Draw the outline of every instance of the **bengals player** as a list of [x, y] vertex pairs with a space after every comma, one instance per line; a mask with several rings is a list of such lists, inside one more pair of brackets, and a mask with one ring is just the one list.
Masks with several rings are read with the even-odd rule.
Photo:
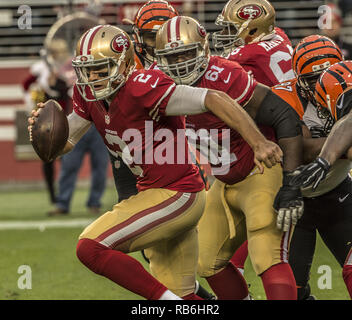
[[[133, 45], [127, 33], [116, 27], [108, 25], [98, 25], [83, 34], [77, 44], [76, 55], [72, 63], [76, 71], [78, 80], [74, 88], [73, 101], [74, 110], [68, 118], [70, 130], [69, 138], [62, 153], [69, 152], [93, 122], [111, 153], [120, 156], [137, 178], [138, 194], [116, 205], [87, 227], [80, 236], [77, 247], [77, 255], [80, 261], [92, 271], [108, 278], [117, 284], [147, 299], [200, 299], [194, 293], [198, 246], [196, 226], [203, 212], [205, 201], [204, 184], [199, 175], [197, 167], [190, 161], [186, 139], [184, 115], [211, 111], [241, 133], [255, 151], [254, 162], [263, 170], [263, 163], [269, 167], [280, 161], [282, 153], [279, 147], [261, 134], [253, 121], [241, 107], [224, 93], [206, 89], [178, 86], [167, 76], [159, 70], [134, 70], [135, 65]], [[149, 252], [150, 266], [153, 276], [145, 270], [139, 262], [126, 254], [147, 248]], [[46, 105], [41, 104], [29, 120], [30, 129], [40, 111]], [[159, 137], [167, 133], [167, 144]], [[164, 159], [166, 144], [167, 151]]]
[[[309, 164], [301, 167], [297, 169], [297, 176], [292, 180], [292, 184], [307, 187], [311, 185], [313, 192], [317, 192], [329, 183], [338, 166], [342, 161], [349, 163], [351, 169], [352, 153], [352, 68], [352, 61], [341, 61], [331, 66], [322, 73], [316, 84], [315, 91], [315, 97], [318, 109], [321, 114], [328, 114], [333, 119], [331, 131], [322, 148], [317, 158]], [[335, 238], [335, 241], [330, 241], [331, 250], [340, 264], [343, 268], [343, 277], [351, 298], [352, 298], [352, 265], [351, 250], [352, 200], [350, 196], [352, 186], [351, 177], [349, 175], [347, 186], [330, 198], [329, 208], [334, 219], [330, 218], [326, 223], [328, 229], [331, 234], [331, 239]], [[349, 160], [340, 158], [345, 154]], [[338, 215], [335, 214], [338, 209]]]
[[[352, 167], [351, 162], [345, 159], [340, 159], [332, 169], [324, 183], [314, 192], [307, 188], [302, 189], [304, 198], [305, 210], [303, 215], [296, 225], [291, 242], [289, 261], [295, 276], [297, 284], [298, 300], [311, 299], [309, 281], [310, 269], [314, 254], [316, 239], [316, 230], [320, 234], [324, 242], [342, 267], [349, 249], [346, 244], [352, 231], [351, 214], [352, 199], [346, 199], [342, 202], [338, 201], [348, 194], [352, 187], [351, 179], [347, 176]], [[319, 153], [331, 129], [333, 122], [329, 113], [323, 111], [314, 97], [315, 85], [317, 80], [322, 73], [331, 66], [343, 60], [343, 56], [339, 47], [328, 37], [317, 35], [311, 35], [301, 40], [297, 45], [293, 54], [292, 63], [296, 78], [273, 87], [272, 90], [291, 105], [296, 111], [302, 120], [304, 136], [304, 157], [306, 162], [313, 160]], [[335, 215], [337, 207], [340, 215]]]
[[[207, 194], [207, 202], [204, 214], [199, 223], [198, 227], [200, 250], [198, 273], [207, 280], [219, 299], [248, 299], [248, 288], [241, 274], [228, 262], [236, 248], [248, 237], [250, 254], [255, 271], [261, 277], [269, 299], [296, 299], [295, 281], [287, 259], [291, 226], [301, 215], [300, 190], [286, 189], [289, 173], [300, 161], [300, 124], [297, 115], [283, 100], [272, 94], [269, 88], [258, 83], [237, 63], [218, 56], [210, 56], [206, 31], [194, 18], [180, 16], [171, 19], [162, 26], [157, 34], [157, 55], [159, 68], [181, 85], [191, 85], [198, 88], [208, 88], [225, 92], [245, 108], [256, 121], [264, 135], [274, 142], [276, 133], [280, 145], [284, 151], [283, 173], [280, 164], [267, 169], [261, 175], [252, 165], [253, 154], [248, 145], [235, 130], [230, 129], [226, 124], [214, 114], [208, 113], [187, 116], [187, 122], [194, 131], [206, 130], [211, 133], [214, 129], [218, 133], [211, 141], [218, 144], [221, 151], [212, 152], [209, 159], [216, 180]], [[227, 169], [217, 167], [224, 155], [224, 141], [229, 140]], [[276, 215], [273, 206], [279, 211], [283, 209], [287, 215]], [[296, 207], [290, 212], [290, 205]], [[280, 114], [274, 114], [281, 109]], [[289, 130], [283, 134], [285, 128]]]
[[143, 68], [147, 69], [156, 61], [155, 50], [156, 45], [155, 40], [156, 34], [159, 28], [168, 20], [178, 15], [177, 11], [169, 2], [162, 0], [150, 0], [140, 7], [135, 16], [134, 21], [126, 19], [122, 22], [132, 25], [132, 35], [134, 43], [136, 66], [137, 69]]

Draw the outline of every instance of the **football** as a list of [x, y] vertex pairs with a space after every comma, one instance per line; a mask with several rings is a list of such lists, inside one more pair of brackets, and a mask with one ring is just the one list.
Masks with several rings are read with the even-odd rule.
[[51, 162], [60, 154], [66, 143], [68, 138], [69, 130], [67, 118], [60, 104], [54, 100], [48, 100], [40, 111], [35, 123], [32, 125], [32, 129], [30, 135], [30, 140], [35, 151], [44, 162]]

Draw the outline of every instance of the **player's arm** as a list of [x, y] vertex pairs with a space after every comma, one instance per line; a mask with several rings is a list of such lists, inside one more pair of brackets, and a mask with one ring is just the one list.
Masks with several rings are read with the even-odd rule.
[[352, 110], [348, 114], [335, 123], [326, 141], [323, 146], [319, 156], [327, 161], [331, 165], [335, 163], [343, 154], [347, 153], [347, 155], [351, 154], [351, 150], [349, 150], [352, 146]]
[[307, 165], [297, 168], [294, 178], [290, 182], [292, 186], [301, 186], [306, 187], [312, 184], [312, 189], [315, 190], [323, 179], [325, 178], [330, 168], [343, 154], [347, 154], [348, 159], [352, 159], [352, 111], [351, 111], [335, 123], [318, 157], [314, 161]]
[[266, 125], [274, 128], [278, 142], [283, 152], [283, 178], [282, 185], [275, 198], [273, 206], [278, 214], [277, 219], [277, 228], [283, 231], [290, 231], [291, 225], [295, 225], [303, 213], [303, 203], [301, 191], [299, 187], [290, 185], [292, 177], [292, 171], [303, 162], [303, 142], [301, 122], [297, 114], [290, 105], [272, 92], [268, 87], [258, 83], [253, 93], [252, 97], [245, 106], [246, 111], [255, 119], [256, 123]]
[[282, 99], [271, 91], [267, 86], [258, 83], [253, 93], [252, 97], [244, 107], [244, 108], [258, 124], [266, 125], [274, 128], [278, 142], [284, 154], [283, 161], [283, 169], [288, 172], [292, 171], [303, 162], [303, 140], [301, 123], [299, 117], [292, 107]]
[[[91, 125], [91, 122], [81, 117], [74, 111], [67, 117], [69, 128], [69, 134], [67, 142], [62, 150], [59, 155], [65, 154], [71, 151], [79, 140], [83, 137], [83, 135], [87, 132]], [[30, 119], [29, 117], [28, 119], [29, 126], [28, 129], [30, 133], [30, 126], [34, 125], [35, 119], [39, 116], [40, 110], [46, 105], [43, 103], [38, 103], [37, 105], [38, 109], [32, 110]]]
[[281, 149], [274, 143], [266, 139], [257, 127], [255, 123], [243, 108], [234, 100], [225, 93], [220, 91], [215, 90], [178, 85], [172, 95], [165, 110], [165, 115], [186, 115], [197, 114], [209, 111], [213, 113], [230, 127], [236, 130], [251, 147], [255, 155], [255, 163], [263, 173], [263, 167], [259, 162], [264, 162], [267, 167], [271, 167], [281, 161], [282, 153]]

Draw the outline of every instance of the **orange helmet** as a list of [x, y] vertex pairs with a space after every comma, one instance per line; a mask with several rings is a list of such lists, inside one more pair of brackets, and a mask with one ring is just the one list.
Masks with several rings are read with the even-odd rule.
[[156, 34], [159, 28], [168, 20], [178, 15], [178, 13], [174, 7], [170, 5], [167, 1], [161, 0], [150, 0], [141, 7], [137, 12], [134, 20], [133, 29], [133, 36], [135, 43], [135, 48], [138, 53], [145, 59], [150, 63], [156, 62], [155, 51], [155, 40]]
[[299, 86], [303, 91], [308, 99], [315, 105], [314, 96], [314, 92], [315, 84], [320, 74], [326, 69], [332, 65], [343, 60], [343, 56], [338, 46], [329, 37], [318, 35], [312, 35], [304, 38], [298, 43], [294, 50], [292, 57], [292, 66]]
[[326, 117], [332, 117], [333, 122], [338, 120], [350, 111], [352, 106], [351, 102], [352, 94], [352, 61], [343, 61], [333, 65], [323, 72], [316, 84], [315, 91], [315, 97], [319, 112]]

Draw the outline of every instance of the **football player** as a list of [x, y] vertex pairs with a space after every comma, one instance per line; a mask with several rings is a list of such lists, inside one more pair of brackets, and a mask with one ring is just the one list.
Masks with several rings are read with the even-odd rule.
[[[307, 188], [302, 189], [304, 198], [305, 210], [303, 215], [296, 225], [291, 242], [289, 261], [296, 279], [298, 300], [313, 299], [310, 294], [309, 275], [314, 253], [316, 240], [316, 231], [318, 231], [326, 245], [342, 266], [348, 252], [347, 240], [352, 232], [352, 222], [351, 217], [352, 199], [346, 199], [342, 202], [337, 201], [350, 192], [352, 184], [348, 174], [352, 166], [352, 162], [341, 158], [330, 172], [327, 181], [314, 192]], [[331, 129], [333, 122], [328, 113], [316, 108], [317, 104], [314, 96], [315, 84], [322, 72], [332, 65], [343, 60], [343, 56], [339, 47], [329, 38], [317, 35], [313, 35], [304, 38], [297, 45], [294, 51], [292, 63], [296, 78], [282, 83], [273, 87], [272, 90], [295, 109], [303, 123], [304, 141], [304, 158], [307, 163], [317, 156]], [[335, 214], [337, 207], [340, 214]]]
[[[265, 138], [245, 111], [226, 94], [214, 90], [184, 86], [176, 86], [172, 80], [159, 70], [134, 70], [135, 65], [133, 44], [127, 33], [116, 27], [108, 25], [98, 25], [84, 33], [78, 42], [73, 63], [78, 79], [74, 88], [73, 101], [74, 110], [68, 118], [69, 126], [69, 138], [62, 153], [69, 152], [93, 122], [110, 152], [120, 156], [137, 178], [138, 194], [119, 203], [87, 227], [80, 236], [77, 247], [77, 255], [80, 261], [92, 271], [147, 299], [200, 299], [194, 293], [198, 246], [196, 226], [204, 210], [205, 200], [204, 184], [201, 179], [196, 166], [190, 161], [185, 133], [185, 114], [194, 114], [211, 111], [240, 133], [252, 147], [255, 154], [253, 158], [260, 171], [264, 170], [263, 162], [269, 168], [281, 160], [282, 152], [278, 146]], [[145, 249], [149, 250], [150, 268], [153, 276], [145, 270], [139, 262], [127, 253]], [[29, 119], [29, 131], [44, 104], [39, 104], [39, 111], [32, 111], [33, 117]]]
[[[248, 236], [249, 242], [249, 252], [256, 273], [261, 276], [268, 299], [296, 299], [296, 284], [287, 259], [291, 225], [296, 223], [303, 210], [300, 189], [288, 188], [290, 173], [301, 160], [301, 128], [299, 119], [293, 110], [267, 87], [258, 83], [237, 63], [218, 56], [210, 56], [207, 34], [205, 30], [196, 20], [189, 17], [180, 16], [171, 19], [160, 28], [157, 34], [157, 49], [158, 67], [179, 84], [218, 90], [225, 92], [238, 102], [254, 118], [264, 134], [268, 139], [275, 140], [275, 134], [284, 153], [283, 164], [284, 173], [279, 165], [267, 168], [262, 175], [251, 165], [253, 154], [248, 145], [235, 130], [230, 129], [220, 118], [210, 112], [197, 115], [187, 115], [187, 124], [197, 132], [206, 129], [209, 133], [217, 129], [218, 135], [212, 138], [214, 144], [230, 139], [228, 152], [229, 158], [229, 171], [218, 169], [220, 154], [212, 153], [210, 160], [216, 180], [208, 192], [205, 212], [198, 225], [200, 252], [198, 271], [201, 276], [205, 277], [219, 299], [248, 299], [248, 288], [241, 274], [229, 261], [235, 250]], [[221, 130], [230, 130], [227, 137]], [[279, 214], [274, 213], [273, 203]]]
[[[352, 61], [341, 61], [331, 66], [322, 73], [315, 86], [315, 97], [318, 110], [321, 115], [327, 119], [329, 124], [327, 128], [330, 133], [323, 146], [317, 158], [311, 163], [297, 169], [297, 175], [291, 182], [296, 186], [302, 186], [308, 189], [311, 194], [317, 194], [331, 190], [331, 185], [338, 185], [335, 189], [317, 198], [321, 199], [325, 196], [325, 202], [315, 202], [315, 207], [311, 208], [312, 214], [308, 215], [307, 220], [311, 225], [320, 226], [324, 233], [319, 230], [322, 238], [343, 268], [343, 277], [350, 296], [352, 299], [352, 260], [351, 256], [352, 226], [352, 205], [351, 192], [352, 184], [350, 175], [346, 178], [351, 167], [352, 151]], [[348, 159], [340, 158], [345, 154]], [[312, 183], [312, 189], [308, 188]]]
[[[162, 0], [150, 0], [141, 6], [137, 12], [133, 21], [124, 18], [124, 23], [132, 25], [132, 34], [135, 52], [136, 69], [147, 69], [156, 61], [155, 52], [156, 45], [155, 40], [156, 34], [161, 25], [171, 18], [179, 15], [177, 11], [169, 2]], [[111, 153], [110, 156], [112, 162], [113, 174], [119, 202], [129, 198], [129, 197], [138, 193], [136, 185], [136, 178], [125, 163], [119, 157], [115, 158]], [[197, 280], [195, 293], [205, 299], [212, 299], [215, 297], [206, 291]], [[207, 189], [210, 187], [205, 172], [197, 162], [197, 166]], [[149, 260], [142, 250], [142, 257], [149, 263]]]
[[[232, 61], [238, 62], [246, 71], [251, 72], [257, 81], [270, 87], [286, 80], [294, 78], [291, 62], [291, 55], [293, 50], [290, 41], [284, 31], [275, 26], [275, 9], [267, 0], [231, 0], [227, 2], [222, 11], [218, 16], [215, 23], [223, 28], [221, 31], [213, 33], [212, 39], [216, 51], [220, 51], [224, 57]], [[248, 244], [246, 240], [236, 252], [230, 261], [243, 273], [245, 261], [248, 255]]]
[[291, 64], [292, 47], [290, 41], [284, 31], [275, 26], [275, 9], [267, 0], [231, 0], [226, 3], [221, 14], [219, 14], [215, 22], [216, 25], [223, 27], [222, 31], [214, 32], [212, 36], [215, 50], [222, 50], [222, 55], [228, 59], [239, 63], [247, 72], [251, 71], [254, 77], [257, 81], [270, 87], [286, 80], [292, 79], [294, 76]]
[[[136, 68], [139, 69], [148, 69], [155, 59], [155, 42], [156, 32], [164, 22], [173, 17], [178, 15], [176, 9], [166, 1], [162, 0], [150, 0], [141, 6], [138, 10], [133, 21], [124, 18], [124, 23], [132, 25], [132, 36], [134, 41]], [[125, 163], [118, 156], [117, 158], [110, 154], [111, 162], [112, 162], [113, 174], [119, 202], [129, 198], [129, 197], [138, 193], [136, 185], [136, 178]]]

